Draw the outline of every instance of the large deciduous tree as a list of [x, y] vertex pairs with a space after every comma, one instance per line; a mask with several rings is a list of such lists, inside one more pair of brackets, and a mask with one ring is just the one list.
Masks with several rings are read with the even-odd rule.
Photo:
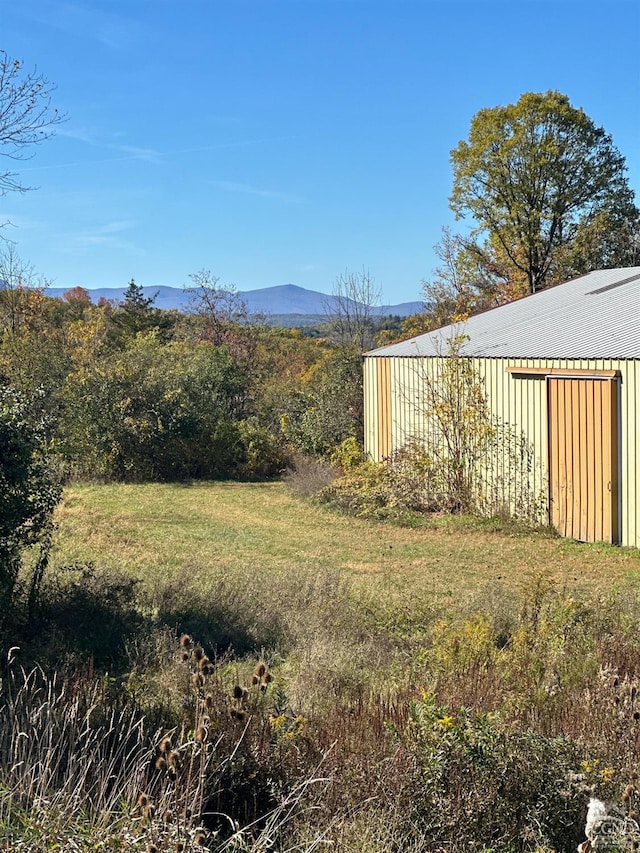
[[625, 175], [626, 163], [603, 128], [596, 126], [583, 110], [573, 107], [566, 96], [554, 90], [544, 93], [525, 93], [516, 104], [480, 110], [472, 119], [468, 141], [461, 141], [451, 154], [454, 176], [450, 205], [459, 219], [470, 213], [476, 224], [477, 253], [488, 263], [512, 270], [512, 280], [525, 279], [529, 293], [592, 268], [629, 265], [638, 259], [638, 211]]
[[[21, 160], [28, 156], [31, 148], [35, 145], [51, 136], [56, 126], [66, 118], [51, 106], [51, 96], [54, 86], [43, 76], [36, 71], [26, 70], [20, 61], [11, 57], [4, 51], [0, 50], [0, 156], [14, 160]], [[0, 197], [10, 191], [23, 191], [29, 189], [23, 185], [14, 171], [10, 169], [3, 171], [0, 167]]]

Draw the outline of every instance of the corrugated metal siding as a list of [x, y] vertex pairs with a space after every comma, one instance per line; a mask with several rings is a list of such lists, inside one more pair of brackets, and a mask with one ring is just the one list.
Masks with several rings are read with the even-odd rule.
[[[547, 381], [543, 375], [527, 375], [515, 376], [507, 372], [507, 368], [542, 368], [556, 370], [619, 370], [621, 375], [620, 393], [619, 444], [619, 515], [621, 531], [621, 544], [640, 548], [640, 503], [638, 466], [640, 462], [640, 417], [638, 411], [640, 404], [640, 361], [606, 359], [588, 360], [548, 359], [504, 359], [476, 358], [471, 360], [483, 383], [491, 414], [526, 436], [533, 449], [536, 463], [531, 474], [531, 489], [543, 496], [548, 509], [548, 450]], [[424, 435], [426, 428], [424, 413], [424, 390], [425, 376], [437, 376], [442, 362], [439, 358], [405, 358], [389, 358], [391, 405], [391, 451], [403, 447], [411, 437]], [[371, 458], [378, 460], [378, 439], [375, 357], [365, 357], [365, 449]]]

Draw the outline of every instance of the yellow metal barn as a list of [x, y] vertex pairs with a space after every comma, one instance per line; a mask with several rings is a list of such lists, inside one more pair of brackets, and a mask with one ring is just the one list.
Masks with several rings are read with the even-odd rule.
[[535, 460], [526, 473], [531, 491], [539, 495], [542, 514], [562, 535], [584, 541], [598, 541], [640, 547], [640, 267], [597, 271], [469, 318], [461, 327], [451, 326], [369, 352], [364, 359], [365, 407], [365, 451], [377, 462], [427, 434], [430, 424], [424, 400], [429, 383], [437, 382], [448, 355], [449, 340], [461, 341], [458, 355], [468, 360], [481, 383], [491, 417], [525, 439]]

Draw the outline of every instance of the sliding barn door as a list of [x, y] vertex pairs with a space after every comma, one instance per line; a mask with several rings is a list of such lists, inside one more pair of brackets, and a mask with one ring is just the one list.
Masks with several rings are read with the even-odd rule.
[[616, 544], [618, 540], [618, 381], [611, 377], [550, 377], [548, 381], [550, 513], [551, 524], [564, 536], [587, 542], [602, 541]]

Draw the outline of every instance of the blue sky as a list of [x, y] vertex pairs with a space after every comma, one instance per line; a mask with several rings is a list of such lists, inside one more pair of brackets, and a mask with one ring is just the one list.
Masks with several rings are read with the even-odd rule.
[[55, 105], [70, 117], [53, 139], [38, 147], [33, 158], [18, 165], [21, 180], [37, 190], [0, 197], [0, 221], [11, 220], [2, 233], [16, 242], [19, 255], [55, 286], [120, 287], [132, 277], [141, 285], [184, 285], [192, 273], [204, 268], [242, 290], [289, 283], [329, 293], [338, 274], [367, 268], [389, 304], [422, 298], [421, 283], [437, 264], [433, 249], [444, 225], [455, 224], [447, 205], [452, 178], [448, 152], [468, 133], [471, 118], [480, 108], [515, 102], [523, 92], [558, 89], [608, 132], [627, 161], [630, 184], [640, 196], [640, 4], [625, 0], [529, 0], [457, 2], [409, 0], [0, 0], [0, 47], [56, 83]]

